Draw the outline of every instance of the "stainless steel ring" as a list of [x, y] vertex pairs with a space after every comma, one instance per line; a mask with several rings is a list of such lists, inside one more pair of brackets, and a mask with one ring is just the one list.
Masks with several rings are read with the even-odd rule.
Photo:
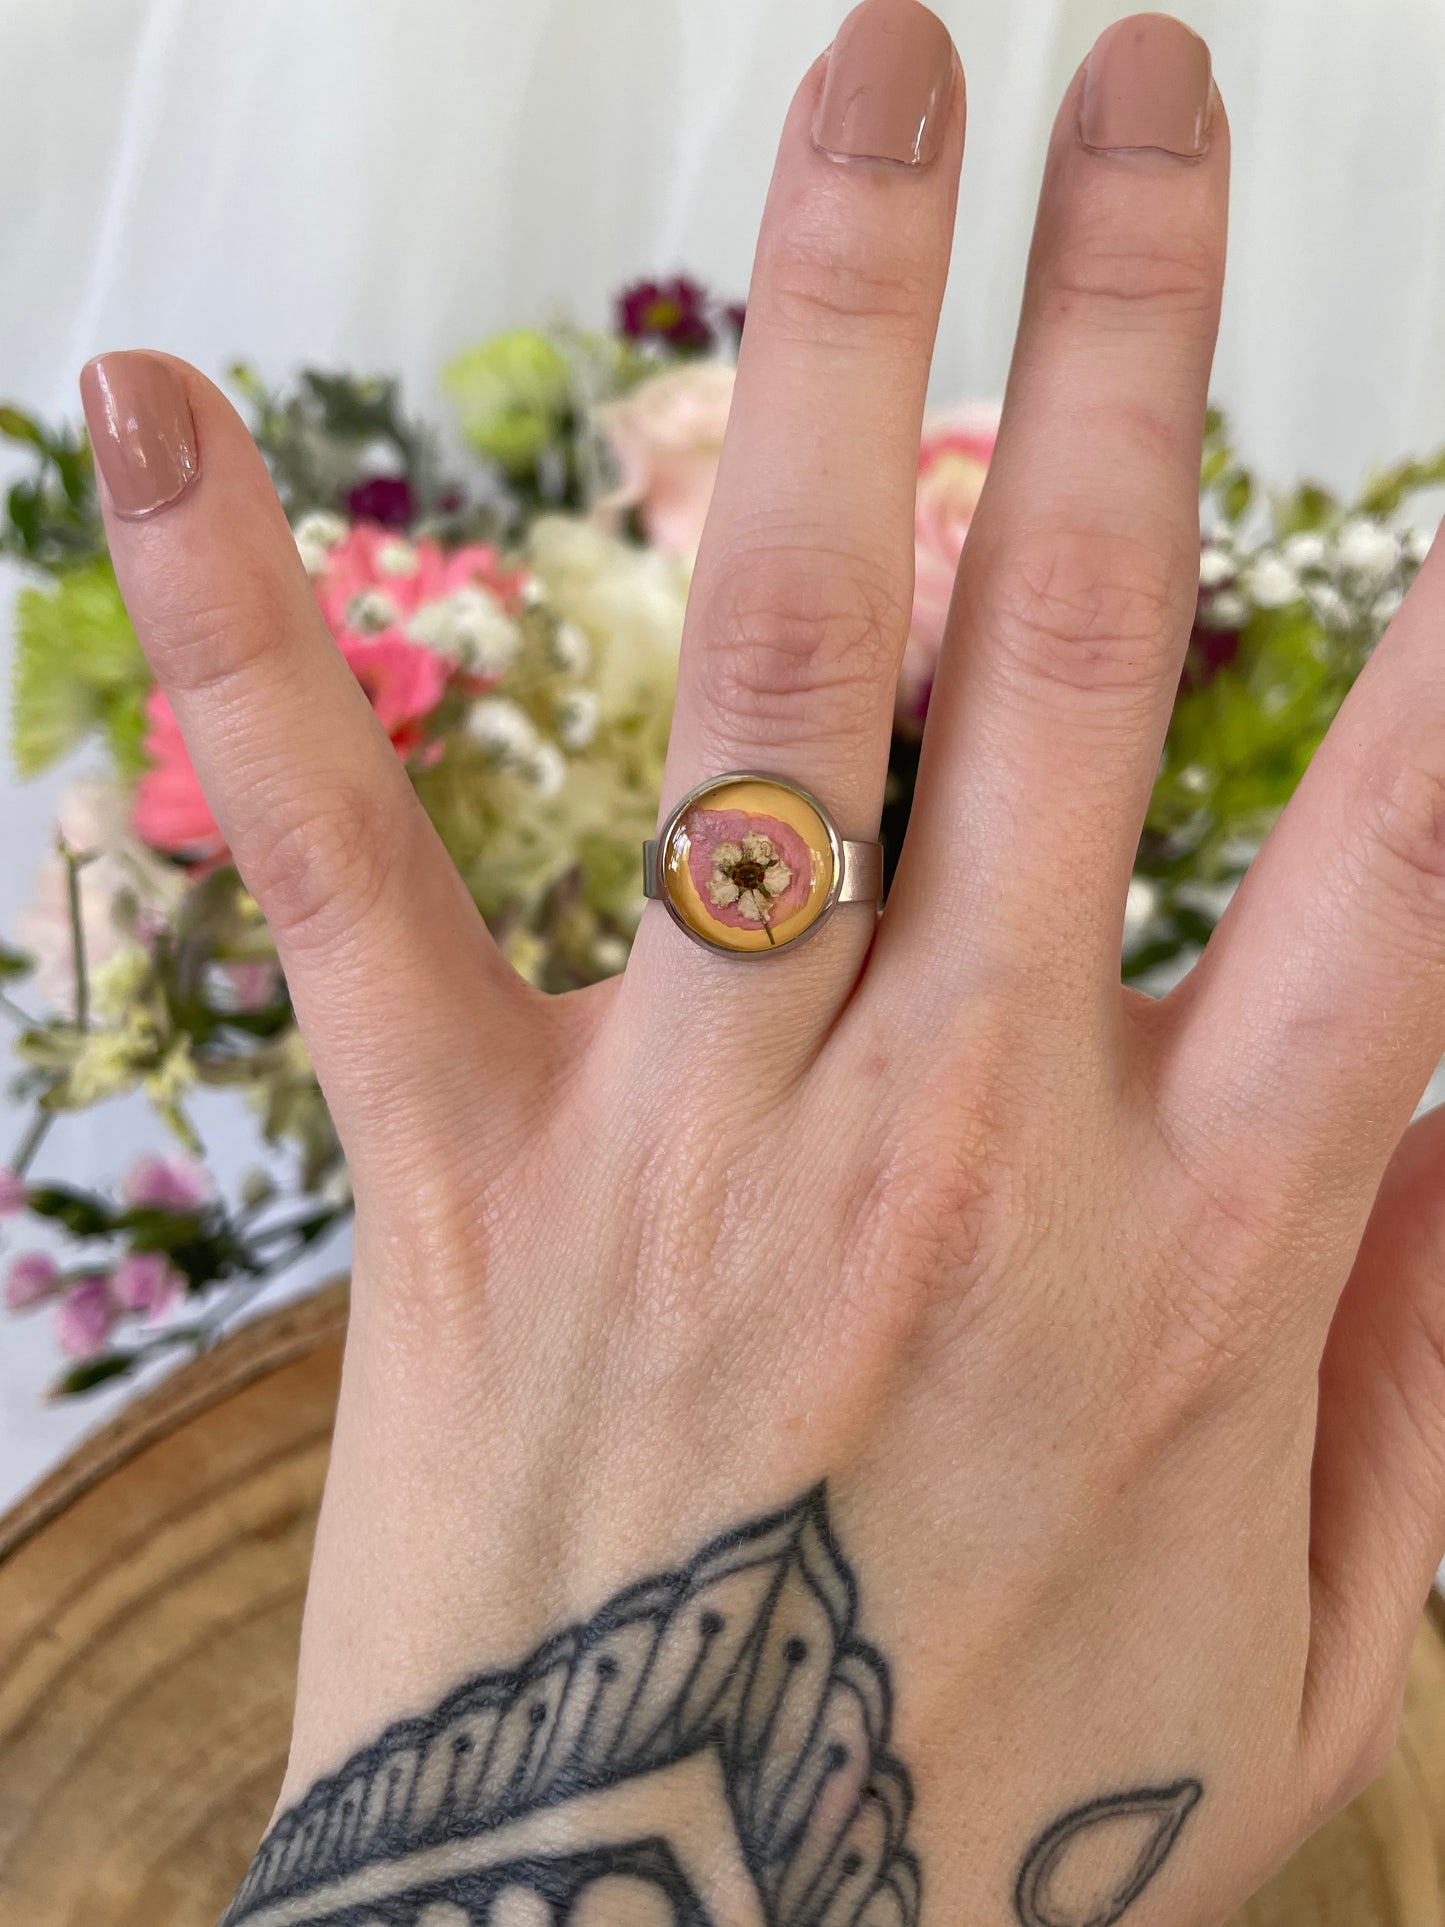
[[843, 903], [881, 904], [883, 893], [882, 845], [842, 838], [823, 804], [803, 787], [768, 773], [741, 770], [717, 776], [689, 791], [675, 806], [657, 836], [643, 844], [645, 896], [663, 903], [673, 921], [695, 943], [723, 954], [746, 957], [775, 954], [811, 937]]

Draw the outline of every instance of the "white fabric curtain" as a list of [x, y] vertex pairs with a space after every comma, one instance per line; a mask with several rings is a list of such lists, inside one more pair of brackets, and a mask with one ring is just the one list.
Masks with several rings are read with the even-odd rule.
[[[93, 351], [120, 346], [161, 346], [219, 373], [239, 354], [278, 379], [302, 360], [401, 370], [417, 403], [433, 400], [435, 368], [455, 350], [503, 325], [565, 314], [596, 323], [617, 285], [646, 271], [686, 267], [728, 294], [742, 294], [774, 142], [792, 87], [843, 16], [842, 0], [163, 0], [0, 0], [0, 391], [52, 415], [73, 412], [75, 370]], [[1235, 137], [1234, 240], [1215, 390], [1265, 474], [1351, 483], [1365, 465], [1445, 440], [1445, 10], [1438, 0], [1190, 0], [1179, 9], [1211, 42]], [[938, 403], [997, 395], [1005, 375], [1046, 131], [1069, 75], [1118, 6], [1107, 0], [937, 0], [968, 66], [971, 126], [953, 272], [933, 387]], [[105, 1407], [38, 1412], [34, 1397], [52, 1362], [45, 1330], [0, 1321], [0, 1506]], [[0, 924], [12, 929], [54, 805], [52, 785], [22, 791], [0, 776]], [[69, 1170], [114, 1176], [144, 1120], [112, 1110], [67, 1128]], [[0, 573], [0, 602], [8, 608], [14, 576]], [[0, 1160], [12, 1121], [0, 1108]]]

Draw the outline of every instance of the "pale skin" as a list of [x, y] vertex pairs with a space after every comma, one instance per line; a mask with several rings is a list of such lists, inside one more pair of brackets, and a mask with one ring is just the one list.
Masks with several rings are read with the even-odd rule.
[[[1217, 1922], [1382, 1765], [1396, 1731], [1408, 1646], [1445, 1540], [1445, 1127], [1409, 1121], [1445, 1044], [1445, 559], [1438, 546], [1195, 972], [1162, 1002], [1122, 991], [1118, 965], [1126, 886], [1196, 599], [1200, 443], [1224, 267], [1229, 136], [1219, 101], [1202, 158], [1093, 153], [1079, 142], [1076, 79], [1054, 132], [999, 445], [959, 578], [904, 859], [884, 914], [846, 906], [806, 945], [754, 963], [705, 953], [651, 905], [622, 978], [553, 1000], [515, 978], [487, 935], [321, 619], [260, 457], [219, 391], [184, 365], [201, 473], [163, 513], [107, 521], [126, 602], [244, 877], [267, 915], [356, 1184], [356, 1261], [345, 1378], [307, 1610], [286, 1806], [380, 1731], [483, 1668], [515, 1665], [552, 1632], [821, 1482], [894, 1690], [892, 1746], [912, 1775], [926, 1920], [1008, 1921], [1019, 1858], [1055, 1815], [1104, 1793], [1198, 1776], [1206, 1791], [1176, 1850], [1128, 1915], [1142, 1927]], [[773, 769], [823, 798], [847, 837], [874, 835], [882, 802], [894, 676], [909, 622], [914, 479], [929, 362], [950, 250], [966, 111], [957, 69], [939, 157], [923, 169], [830, 159], [809, 139], [822, 62], [794, 100], [763, 222], [727, 446], [692, 589], [663, 805], [728, 769]]]

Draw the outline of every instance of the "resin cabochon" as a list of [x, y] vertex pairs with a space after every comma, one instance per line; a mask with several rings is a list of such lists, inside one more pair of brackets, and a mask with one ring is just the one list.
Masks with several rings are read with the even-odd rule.
[[[835, 864], [829, 832], [817, 810], [803, 797], [765, 778], [724, 780], [693, 798], [660, 851], [659, 878], [671, 906], [687, 926], [710, 943], [737, 952], [759, 952], [784, 947], [804, 934], [816, 921], [830, 899], [835, 879]], [[711, 850], [720, 843], [740, 841], [749, 831], [767, 835], [793, 874], [787, 889], [777, 898], [774, 918], [767, 927], [744, 920], [736, 910], [715, 907], [705, 892], [711, 869]]]

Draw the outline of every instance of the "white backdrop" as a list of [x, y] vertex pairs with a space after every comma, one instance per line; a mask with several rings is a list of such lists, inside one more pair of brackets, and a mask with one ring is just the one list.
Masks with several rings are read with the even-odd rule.
[[[0, 0], [0, 391], [52, 415], [73, 412], [75, 370], [100, 349], [144, 345], [174, 350], [217, 374], [239, 353], [276, 378], [302, 360], [401, 370], [416, 401], [432, 399], [434, 370], [449, 354], [498, 326], [562, 313], [598, 322], [616, 285], [645, 271], [687, 268], [728, 293], [742, 293], [774, 140], [791, 88], [843, 16], [838, 0]], [[1215, 386], [1260, 466], [1282, 478], [1306, 470], [1347, 485], [1366, 464], [1445, 440], [1445, 14], [1439, 0], [1189, 0], [1176, 9], [1210, 39], [1235, 138], [1233, 249]], [[1046, 130], [1068, 76], [1117, 7], [1104, 0], [937, 0], [969, 69], [970, 134], [953, 274], [934, 375], [938, 402], [998, 394], [1004, 377]], [[53, 1360], [44, 1326], [0, 1320], [0, 1508], [108, 1406], [39, 1410], [35, 1399]], [[0, 777], [0, 928], [11, 928], [45, 835], [54, 790], [20, 788]], [[113, 1176], [145, 1126], [136, 1112], [107, 1113], [70, 1127], [62, 1148], [69, 1170]], [[0, 1160], [11, 1119], [0, 1109]]]

